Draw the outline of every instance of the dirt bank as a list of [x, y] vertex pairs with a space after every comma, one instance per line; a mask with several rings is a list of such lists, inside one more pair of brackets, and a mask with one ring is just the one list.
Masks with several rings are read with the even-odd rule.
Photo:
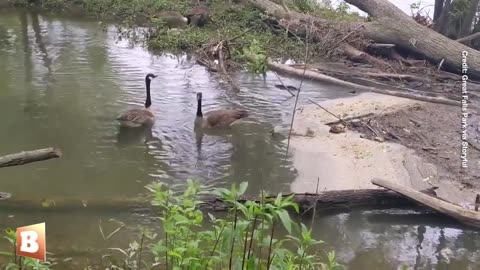
[[[331, 100], [319, 104], [343, 118], [371, 113], [375, 114], [370, 120], [369, 125], [377, 134], [372, 137], [372, 131], [364, 126], [350, 127], [345, 133], [335, 134], [329, 132], [330, 127], [325, 123], [338, 120], [315, 105], [306, 105], [297, 112], [294, 128], [295, 135], [291, 139], [291, 152], [298, 175], [291, 187], [293, 192], [311, 192], [315, 190], [319, 178], [319, 190], [375, 188], [369, 181], [373, 178], [383, 178], [419, 189], [437, 186], [439, 196], [458, 203], [473, 203], [476, 190], [480, 186], [474, 185], [473, 179], [477, 177], [480, 157], [478, 151], [469, 148], [469, 169], [461, 171], [459, 163], [460, 157], [460, 111], [457, 107], [425, 103], [394, 97], [370, 93], [365, 93], [351, 98]], [[384, 143], [372, 139], [379, 135], [384, 138]]]

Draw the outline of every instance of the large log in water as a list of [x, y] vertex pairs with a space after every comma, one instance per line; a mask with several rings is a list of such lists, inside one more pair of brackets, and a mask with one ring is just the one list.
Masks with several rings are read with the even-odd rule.
[[371, 183], [394, 191], [416, 202], [450, 217], [462, 223], [476, 228], [480, 228], [480, 213], [472, 210], [466, 209], [452, 203], [432, 197], [408, 187], [399, 184], [384, 180], [380, 179], [373, 179]]
[[[353, 209], [422, 209], [422, 207], [415, 203], [394, 192], [381, 189], [363, 189], [359, 190], [347, 190], [327, 191], [316, 194], [283, 194], [286, 196], [294, 195], [293, 201], [299, 204], [303, 212], [311, 210], [315, 207], [317, 212], [347, 212]], [[1, 211], [35, 211], [40, 212], [45, 211], [66, 212], [85, 211], [114, 212], [128, 211], [132, 212], [141, 211], [154, 211], [149, 201], [145, 199], [136, 198], [89, 200], [84, 200], [64, 198], [60, 198], [52, 200], [38, 201], [12, 197], [0, 201]], [[231, 209], [231, 205], [219, 199], [213, 198], [204, 198], [204, 203], [200, 205], [203, 210], [224, 211]], [[248, 200], [260, 201], [258, 197], [242, 198], [239, 202], [244, 202]], [[274, 200], [276, 196], [266, 198]]]
[[3, 167], [15, 166], [22, 165], [34, 162], [46, 160], [54, 158], [58, 158], [62, 155], [60, 149], [50, 148], [44, 148], [46, 149], [41, 149], [30, 151], [24, 151], [19, 153], [2, 156], [0, 158], [0, 168]]

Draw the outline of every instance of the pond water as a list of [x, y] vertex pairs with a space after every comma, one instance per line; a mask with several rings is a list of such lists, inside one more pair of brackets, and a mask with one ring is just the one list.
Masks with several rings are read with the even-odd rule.
[[[106, 201], [144, 196], [146, 184], [157, 180], [182, 188], [188, 178], [197, 179], [210, 186], [228, 186], [232, 183], [249, 182], [248, 193], [256, 195], [261, 188], [271, 192], [288, 192], [296, 174], [285, 154], [286, 146], [280, 141], [272, 138], [269, 133], [273, 126], [288, 126], [294, 101], [287, 92], [273, 87], [280, 82], [272, 73], [265, 77], [241, 72], [236, 78], [242, 90], [238, 94], [219, 83], [203, 67], [196, 65], [186, 56], [156, 55], [118, 38], [115, 26], [86, 20], [42, 15], [18, 10], [0, 12], [0, 112], [3, 118], [0, 133], [0, 155], [51, 146], [58, 147], [63, 151], [63, 158], [0, 170], [0, 190], [12, 193], [15, 199], [32, 201], [69, 199]], [[440, 254], [454, 252], [440, 269], [479, 269], [477, 250], [480, 244], [480, 237], [474, 232], [460, 230], [436, 223], [435, 219], [408, 213], [393, 221], [384, 213], [357, 212], [317, 218], [316, 236], [327, 241], [328, 247], [336, 250], [340, 260], [352, 269], [395, 269], [403, 264], [424, 266], [414, 269], [435, 269]], [[106, 232], [114, 229], [113, 225], [106, 222], [111, 218], [121, 220], [131, 227], [158, 224], [157, 220], [141, 213], [87, 210], [79, 212], [32, 211], [26, 208], [14, 211], [0, 208], [0, 229], [11, 228], [41, 222], [47, 222], [48, 250], [64, 257], [103, 252], [103, 248], [125, 246], [131, 237], [122, 233], [103, 241], [99, 231], [100, 219]], [[231, 134], [198, 138], [193, 131], [195, 112], [195, 93], [203, 91], [205, 110], [216, 108], [247, 108], [250, 112], [249, 121], [237, 126]], [[120, 132], [114, 119], [118, 113], [132, 106], [141, 106], [145, 100], [144, 77], [149, 71], [160, 76], [152, 82], [153, 109], [157, 119], [149, 140], [144, 139], [150, 134], [127, 134]], [[303, 86], [301, 104], [308, 97], [318, 100], [348, 96], [348, 90], [307, 82]], [[417, 249], [419, 224], [425, 227], [423, 249]], [[299, 80], [283, 78], [285, 83], [298, 86]], [[7, 248], [5, 240], [0, 247]]]

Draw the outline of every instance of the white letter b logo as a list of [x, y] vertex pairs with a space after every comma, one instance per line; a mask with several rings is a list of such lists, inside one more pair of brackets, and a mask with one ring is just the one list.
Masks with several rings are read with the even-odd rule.
[[21, 239], [21, 243], [20, 250], [24, 252], [32, 253], [36, 253], [39, 249], [39, 246], [37, 242], [38, 236], [37, 232], [33, 231], [24, 231], [20, 232]]

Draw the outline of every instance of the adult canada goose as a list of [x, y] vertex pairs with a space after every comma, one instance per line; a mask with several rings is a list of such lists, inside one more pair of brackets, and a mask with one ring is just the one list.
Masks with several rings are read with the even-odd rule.
[[117, 119], [120, 123], [122, 127], [128, 127], [130, 128], [146, 126], [153, 126], [155, 119], [154, 114], [150, 111], [150, 107], [152, 103], [150, 93], [150, 84], [152, 79], [158, 77], [155, 75], [150, 73], [145, 76], [146, 91], [146, 95], [145, 108], [140, 109], [132, 109], [125, 112], [118, 116]]
[[176, 11], [163, 11], [154, 15], [154, 17], [164, 22], [168, 28], [183, 28], [187, 26], [188, 24], [188, 18], [183, 16], [180, 12]]
[[248, 116], [248, 111], [244, 110], [216, 110], [207, 112], [204, 116], [202, 109], [202, 94], [200, 91], [197, 95], [197, 108], [195, 124], [195, 128], [201, 128], [205, 129], [216, 128], [226, 128], [230, 126], [234, 121], [244, 118]]
[[192, 8], [185, 16], [188, 20], [188, 23], [191, 25], [200, 27], [206, 24], [209, 19], [209, 9], [205, 5], [201, 4]]

